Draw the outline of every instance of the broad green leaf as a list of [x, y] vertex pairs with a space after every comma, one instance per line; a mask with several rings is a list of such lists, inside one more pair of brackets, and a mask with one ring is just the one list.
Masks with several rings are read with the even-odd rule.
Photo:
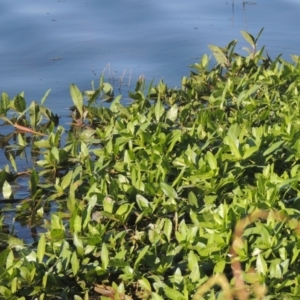
[[188, 254], [188, 265], [191, 272], [189, 276], [192, 282], [197, 282], [200, 278], [199, 264], [198, 259], [195, 253], [191, 250]]
[[225, 137], [224, 142], [225, 144], [229, 145], [230, 149], [232, 153], [235, 157], [237, 159], [241, 159], [242, 157], [239, 148], [239, 142], [236, 136], [232, 135], [229, 135]]
[[165, 285], [164, 287], [164, 291], [166, 295], [169, 298], [167, 299], [174, 300], [186, 300], [186, 299], [183, 294], [180, 293], [180, 292]]
[[77, 86], [73, 84], [71, 84], [70, 89], [71, 98], [72, 98], [74, 104], [80, 115], [80, 117], [83, 117], [83, 97], [81, 92]]
[[154, 292], [152, 292], [151, 295], [151, 299], [154, 300], [164, 300], [164, 298], [163, 298], [158, 294]]
[[163, 182], [161, 182], [160, 185], [165, 195], [170, 198], [176, 199], [178, 196], [175, 190], [169, 185]]
[[155, 113], [155, 117], [157, 122], [159, 122], [161, 117], [164, 113], [165, 110], [163, 105], [160, 100], [161, 99], [158, 99], [155, 105], [155, 110], [154, 108]]
[[106, 270], [108, 266], [109, 260], [109, 254], [108, 249], [105, 243], [102, 244], [101, 253], [101, 265], [104, 270]]
[[69, 171], [63, 178], [61, 183], [61, 187], [65, 190], [68, 188], [71, 182], [73, 175], [73, 171]]
[[49, 140], [38, 140], [40, 141], [35, 141], [34, 144], [36, 147], [41, 149], [44, 148], [50, 148], [50, 145]]
[[14, 251], [10, 251], [7, 257], [6, 264], [6, 268], [7, 272], [11, 275], [13, 271], [12, 266], [13, 268], [15, 258], [13, 252]]
[[42, 234], [40, 237], [38, 244], [37, 253], [37, 258], [39, 262], [40, 263], [44, 262], [43, 261], [46, 249], [46, 241], [45, 234]]
[[254, 49], [256, 45], [254, 37], [250, 34], [244, 31], [240, 31], [243, 36], [248, 43], [249, 43]]
[[214, 155], [209, 151], [206, 153], [206, 157], [210, 167], [212, 170], [216, 170], [218, 166], [217, 163], [217, 161]]
[[52, 154], [56, 161], [56, 163], [59, 163], [60, 159], [59, 151], [57, 147], [53, 147], [51, 150], [51, 154]]
[[172, 221], [170, 219], [166, 219], [165, 217], [164, 222], [164, 232], [167, 238], [168, 242], [170, 242], [171, 238], [172, 231], [173, 227]]
[[272, 261], [270, 266], [269, 273], [270, 278], [276, 278], [281, 279], [283, 274], [282, 273], [281, 267], [280, 264], [280, 260], [278, 259]]
[[148, 251], [150, 247], [148, 244], [147, 246], [146, 246], [140, 251], [136, 260], [134, 264], [134, 270], [137, 270], [139, 266], [141, 261], [144, 257]]
[[12, 189], [10, 184], [5, 180], [2, 188], [2, 191], [4, 199], [9, 199], [13, 197], [13, 194]]
[[118, 95], [112, 102], [110, 106], [110, 110], [115, 113], [116, 113], [120, 110], [118, 110], [118, 105], [116, 104], [120, 104], [120, 102], [122, 95]]
[[188, 257], [188, 266], [190, 270], [190, 271], [195, 267], [193, 266], [198, 265], [198, 261], [197, 257], [193, 251], [191, 251], [193, 250], [189, 251], [188, 255], [187, 259]]
[[190, 193], [189, 191], [188, 198], [189, 204], [196, 207], [196, 208], [200, 207], [198, 205], [198, 200], [195, 194], [191, 191]]
[[79, 263], [78, 258], [75, 250], [72, 254], [71, 259], [71, 264], [73, 275], [76, 276], [78, 272], [79, 268]]
[[14, 154], [12, 152], [8, 152], [8, 158], [15, 172], [17, 172], [18, 168], [17, 170], [17, 167]]
[[253, 156], [251, 155], [259, 150], [257, 146], [253, 146], [253, 147], [248, 148], [244, 151], [243, 158], [244, 159], [246, 159], [250, 157], [251, 156]]
[[82, 230], [82, 217], [79, 215], [75, 215], [73, 219], [73, 215], [71, 220], [75, 220], [73, 221], [74, 223], [72, 225], [72, 227], [75, 233], [80, 233]]
[[245, 91], [241, 92], [239, 96], [238, 95], [237, 104], [240, 105], [245, 101], [249, 100], [249, 96], [250, 97], [258, 91], [261, 87], [261, 85], [253, 85], [251, 88]]
[[108, 95], [111, 96], [113, 96], [113, 88], [111, 84], [107, 82], [104, 82], [102, 88], [103, 88], [103, 92]]
[[145, 210], [143, 209], [149, 208], [149, 202], [146, 198], [139, 194], [136, 195], [136, 200], [138, 205], [140, 209], [141, 210]]
[[103, 201], [103, 207], [104, 211], [108, 212], [109, 213], [113, 213], [114, 204], [115, 202], [112, 198], [108, 197], [105, 197]]
[[224, 260], [219, 260], [214, 267], [214, 273], [218, 274], [222, 274], [224, 271], [226, 265], [226, 261]]
[[24, 98], [20, 95], [17, 95], [13, 102], [14, 108], [15, 108], [17, 112], [22, 113], [24, 110], [25, 112], [26, 106], [26, 102]]
[[168, 153], [172, 151], [176, 143], [180, 142], [182, 137], [182, 131], [180, 130], [173, 130], [168, 134], [167, 138], [167, 142], [169, 145], [167, 152]]
[[83, 229], [85, 229], [89, 223], [91, 219], [91, 217], [92, 211], [95, 206], [97, 202], [97, 197], [98, 196], [94, 195], [89, 199], [88, 205], [85, 208], [82, 215], [83, 221]]
[[225, 66], [228, 62], [228, 60], [226, 56], [223, 51], [219, 47], [212, 45], [208, 45], [208, 46], [211, 50], [212, 51], [214, 56], [218, 63], [219, 64], [223, 64], [221, 65], [225, 64]]
[[33, 129], [35, 130], [36, 126], [41, 122], [41, 114], [39, 104], [38, 106], [37, 102], [33, 101], [30, 106], [29, 109], [30, 123]]
[[84, 253], [84, 249], [82, 240], [78, 237], [77, 233], [74, 233], [73, 241], [74, 243], [75, 248], [76, 247], [77, 252], [81, 257]]
[[7, 249], [2, 250], [0, 254], [0, 267], [4, 267], [6, 264], [7, 258], [9, 254], [10, 250], [11, 249], [5, 248]]
[[144, 277], [143, 278], [138, 280], [138, 283], [143, 290], [151, 292], [151, 285], [149, 281]]
[[256, 268], [258, 272], [263, 274], [266, 275], [268, 271], [267, 265], [262, 255], [258, 253], [256, 263]]
[[285, 141], [279, 141], [277, 142], [276, 142], [269, 147], [263, 154], [263, 156], [266, 156], [277, 150], [284, 142]]
[[4, 115], [4, 117], [9, 109], [10, 105], [10, 100], [8, 94], [7, 94], [3, 92], [2, 92], [0, 100], [0, 115]]
[[127, 214], [130, 207], [131, 206], [127, 203], [123, 204], [118, 208], [118, 210], [116, 212], [116, 214], [122, 216]]
[[178, 117], [178, 108], [177, 104], [173, 104], [175, 105], [171, 105], [173, 106], [167, 111], [166, 118], [172, 121], [173, 122], [175, 122]]

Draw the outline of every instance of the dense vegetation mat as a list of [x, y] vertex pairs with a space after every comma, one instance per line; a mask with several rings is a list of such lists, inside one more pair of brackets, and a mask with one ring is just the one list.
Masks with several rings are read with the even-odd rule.
[[[223, 47], [210, 46], [218, 63], [211, 68], [208, 56], [204, 55], [200, 62], [192, 66], [193, 70], [188, 78], [183, 77], [181, 89], [171, 89], [163, 82], [146, 88], [142, 78], [137, 82], [136, 89], [130, 95], [132, 102], [127, 106], [122, 105], [120, 96], [115, 97], [111, 85], [101, 78], [98, 88], [82, 93], [76, 85], [71, 85], [70, 90], [74, 105], [71, 112], [72, 123], [67, 129], [58, 124], [60, 119], [44, 106], [45, 96], [40, 104], [33, 102], [27, 107], [23, 92], [11, 100], [7, 94], [2, 93], [0, 104], [1, 119], [13, 130], [10, 135], [1, 137], [9, 164], [0, 173], [3, 200], [12, 201], [16, 198], [13, 185], [17, 176], [28, 176], [30, 196], [17, 202], [16, 218], [28, 224], [34, 234], [39, 228], [36, 243], [27, 244], [6, 229], [4, 217], [2, 221], [0, 264], [0, 299], [163, 299], [299, 299], [300, 205], [300, 58], [293, 55], [294, 63], [289, 63], [278, 57], [273, 60], [255, 47], [258, 39], [245, 32], [241, 32], [252, 48], [245, 57], [235, 52], [236, 40]], [[18, 173], [16, 157], [29, 148], [36, 161], [26, 175]]]

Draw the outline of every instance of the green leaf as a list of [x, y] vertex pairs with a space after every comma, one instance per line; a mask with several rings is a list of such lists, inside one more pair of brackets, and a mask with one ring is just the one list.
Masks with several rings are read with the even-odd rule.
[[14, 263], [15, 259], [14, 256], [13, 251], [10, 251], [7, 257], [6, 266], [6, 268], [9, 274], [11, 274], [13, 270], [10, 268], [14, 265], [15, 261]]
[[77, 252], [80, 256], [83, 256], [84, 255], [84, 251], [83, 244], [82, 240], [78, 237], [77, 233], [74, 233], [73, 242], [76, 248]]
[[170, 219], [166, 219], [165, 217], [164, 222], [164, 232], [167, 238], [168, 242], [170, 242], [171, 238], [172, 231], [173, 227], [172, 222]]
[[151, 300], [164, 300], [164, 298], [163, 298], [158, 294], [154, 292], [152, 292], [151, 295]]
[[175, 122], [178, 117], [178, 106], [179, 105], [175, 104], [167, 111], [166, 118], [172, 121], [173, 122]]
[[126, 215], [130, 207], [131, 206], [127, 203], [125, 203], [121, 205], [116, 212], [117, 215], [122, 216]]
[[104, 211], [109, 213], [113, 213], [113, 210], [115, 201], [111, 198], [106, 196], [103, 201], [103, 207]]
[[216, 170], [218, 166], [217, 163], [217, 161], [214, 155], [209, 151], [206, 153], [206, 157], [210, 167], [212, 170]]
[[[0, 254], [0, 267], [4, 267], [6, 264], [7, 258], [10, 251], [11, 250], [7, 248], [3, 250], [2, 250]], [[1, 279], [1, 274], [0, 277]]]
[[149, 202], [146, 198], [139, 194], [136, 195], [136, 200], [138, 205], [140, 209], [141, 210], [145, 210], [143, 209], [149, 208]]
[[154, 108], [155, 113], [155, 117], [157, 122], [159, 122], [161, 117], [164, 113], [165, 110], [163, 105], [160, 100], [161, 99], [158, 99], [155, 105], [155, 110]]
[[211, 50], [212, 51], [214, 56], [218, 63], [218, 64], [225, 65], [228, 63], [228, 60], [226, 56], [220, 47], [219, 47], [212, 45], [208, 45], [208, 46]]
[[5, 180], [2, 188], [2, 191], [4, 199], [9, 199], [13, 198], [13, 194], [12, 189], [10, 184]]
[[120, 104], [120, 102], [122, 95], [118, 95], [112, 102], [110, 106], [110, 110], [115, 113], [117, 113], [119, 111], [118, 108], [118, 104]]
[[160, 185], [165, 195], [170, 198], [176, 199], [178, 196], [175, 190], [174, 189], [174, 188], [167, 184], [163, 182], [161, 182]]
[[190, 193], [189, 191], [188, 198], [189, 204], [196, 207], [196, 208], [200, 207], [198, 205], [198, 200], [195, 194], [191, 191]]
[[37, 125], [41, 122], [41, 114], [39, 105], [34, 101], [33, 101], [30, 106], [29, 109], [30, 123], [33, 129], [35, 130]]
[[83, 97], [81, 92], [77, 86], [71, 83], [70, 90], [71, 97], [75, 106], [79, 113], [81, 118], [83, 117]]
[[0, 102], [0, 115], [4, 115], [4, 117], [9, 109], [10, 105], [10, 100], [8, 94], [7, 94], [3, 92], [2, 91]]
[[105, 243], [102, 244], [101, 255], [101, 264], [103, 269], [106, 270], [108, 266], [109, 262], [109, 254], [108, 249]]
[[266, 275], [268, 271], [267, 265], [262, 255], [260, 254], [258, 254], [256, 262], [256, 268], [258, 272], [263, 274]]
[[26, 102], [24, 98], [20, 95], [17, 95], [13, 102], [14, 107], [18, 113], [19, 111], [21, 114], [24, 110], [25, 112], [26, 106]]
[[254, 49], [256, 45], [254, 37], [250, 34], [244, 31], [240, 31], [246, 41], [247, 41]]
[[151, 285], [149, 281], [144, 277], [143, 278], [138, 280], [138, 283], [143, 290], [151, 292]]
[[241, 159], [242, 157], [239, 148], [239, 142], [238, 138], [229, 132], [229, 135], [225, 137], [224, 142], [225, 144], [229, 145], [230, 149], [232, 153], [235, 157], [237, 159]]
[[48, 89], [44, 95], [41, 100], [41, 105], [45, 104], [44, 103], [51, 91], [51, 89]]
[[137, 270], [139, 266], [141, 261], [144, 257], [148, 251], [150, 247], [148, 244], [147, 246], [146, 246], [140, 251], [136, 260], [134, 264], [134, 268], [135, 272]]
[[285, 141], [279, 141], [277, 142], [276, 142], [269, 147], [263, 154], [263, 156], [266, 156], [277, 150], [284, 142]]
[[74, 251], [71, 256], [71, 264], [73, 275], [76, 276], [79, 270], [79, 261], [77, 256], [76, 251]]
[[41, 234], [38, 244], [37, 253], [37, 258], [39, 263], [42, 263], [43, 261], [46, 249], [46, 241], [45, 234]]
[[222, 274], [224, 271], [226, 265], [226, 261], [225, 260], [222, 260], [218, 261], [214, 267], [214, 273], [218, 274]]
[[64, 190], [68, 188], [71, 182], [73, 175], [73, 171], [69, 171], [63, 178], [61, 184], [62, 189], [64, 189]]
[[164, 291], [166, 295], [169, 298], [167, 299], [176, 300], [186, 300], [186, 297], [178, 291], [169, 287], [165, 285], [164, 287]]

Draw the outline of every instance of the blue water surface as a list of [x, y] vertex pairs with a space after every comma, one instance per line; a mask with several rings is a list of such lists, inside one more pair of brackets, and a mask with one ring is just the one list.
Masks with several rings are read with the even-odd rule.
[[212, 0], [208, 1], [190, 0], [112, 0], [108, 1], [98, 0], [43, 0], [1, 0], [0, 5], [0, 92], [7, 91], [11, 97], [24, 90], [27, 101], [39, 100], [47, 89], [52, 88], [47, 105], [58, 113], [63, 114], [72, 103], [69, 94], [69, 85], [74, 82], [83, 90], [90, 89], [92, 80], [97, 81], [105, 68], [106, 79], [115, 77], [118, 88], [118, 82], [123, 75], [123, 89], [130, 83], [129, 89], [133, 89], [135, 82], [141, 74], [150, 82], [154, 77], [156, 82], [163, 78], [167, 84], [173, 87], [179, 86], [181, 77], [189, 74], [189, 65], [196, 63], [204, 53], [210, 53], [207, 44], [223, 46], [235, 38], [240, 40], [239, 48], [248, 44], [241, 37], [240, 30], [247, 30], [255, 36], [263, 26], [264, 32], [259, 42], [259, 46], [266, 45], [269, 53], [273, 57], [281, 53], [287, 54], [299, 54], [299, 22], [300, 2], [293, 0], [276, 1], [260, 0], [253, 2]]

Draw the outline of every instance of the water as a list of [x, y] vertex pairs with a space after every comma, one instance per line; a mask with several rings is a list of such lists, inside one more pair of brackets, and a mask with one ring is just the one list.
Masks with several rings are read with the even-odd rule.
[[156, 82], [163, 78], [171, 86], [178, 86], [182, 76], [189, 74], [189, 65], [195, 63], [205, 53], [209, 53], [208, 44], [223, 45], [236, 38], [242, 41], [239, 47], [246, 46], [239, 32], [241, 30], [247, 30], [255, 36], [263, 26], [264, 32], [260, 40], [260, 45], [266, 44], [270, 54], [274, 56], [284, 52], [286, 55], [299, 53], [299, 17], [300, 3], [296, 1], [280, 1], [258, 0], [251, 6], [248, 1], [243, 7], [242, 0], [234, 0], [234, 15], [231, 1], [166, 0], [162, 1], [118, 0], [105, 1], [93, 0], [62, 1], [52, 0], [39, 1], [35, 0], [2, 0], [0, 4], [1, 17], [0, 22], [0, 34], [1, 38], [0, 51], [0, 92], [7, 91], [11, 97], [24, 90], [27, 101], [39, 100], [47, 89], [52, 88], [47, 105], [59, 113], [64, 113], [71, 104], [69, 93], [69, 83], [76, 83], [82, 90], [89, 89], [92, 80], [97, 81], [104, 69], [110, 62], [110, 75], [106, 67], [106, 78], [114, 76], [118, 80], [126, 69], [123, 84], [125, 92], [132, 69], [130, 87], [134, 89], [134, 83], [140, 75], [144, 75], [149, 82], [154, 77]]
[[[45, 104], [64, 119], [69, 115], [68, 109], [72, 104], [69, 92], [69, 85], [74, 82], [82, 90], [90, 89], [93, 79], [97, 84], [100, 74], [104, 72], [105, 78], [113, 83], [118, 93], [118, 87], [125, 98], [128, 90], [133, 90], [137, 79], [142, 74], [149, 83], [154, 77], [156, 83], [162, 79], [171, 87], [180, 86], [181, 77], [190, 74], [189, 65], [197, 62], [204, 53], [210, 53], [207, 44], [224, 46], [234, 39], [239, 39], [238, 51], [242, 52], [241, 48], [247, 45], [240, 34], [240, 30], [247, 30], [255, 36], [264, 27], [264, 31], [258, 46], [266, 45], [269, 54], [272, 58], [282, 53], [289, 60], [289, 54], [299, 54], [300, 2], [295, 0], [276, 1], [258, 0], [254, 3], [235, 0], [232, 7], [232, 1], [166, 0], [112, 0], [108, 1], [94, 0], [43, 0], [1, 0], [0, 5], [0, 93], [6, 91], [11, 98], [23, 90], [29, 104], [32, 100], [39, 101], [47, 90], [51, 87], [51, 92]], [[32, 165], [31, 155], [28, 147], [27, 157], [18, 159], [19, 172], [25, 170]], [[15, 222], [15, 229], [26, 239], [31, 239], [29, 232], [24, 233], [24, 226]], [[0, 135], [6, 135], [13, 131], [12, 126], [0, 126]], [[7, 162], [2, 148], [0, 149], [0, 170]], [[15, 189], [17, 194], [26, 193], [24, 182]], [[6, 216], [6, 221], [12, 219], [10, 211]], [[12, 208], [8, 204], [7, 211]], [[25, 177], [22, 181], [30, 179]]]

